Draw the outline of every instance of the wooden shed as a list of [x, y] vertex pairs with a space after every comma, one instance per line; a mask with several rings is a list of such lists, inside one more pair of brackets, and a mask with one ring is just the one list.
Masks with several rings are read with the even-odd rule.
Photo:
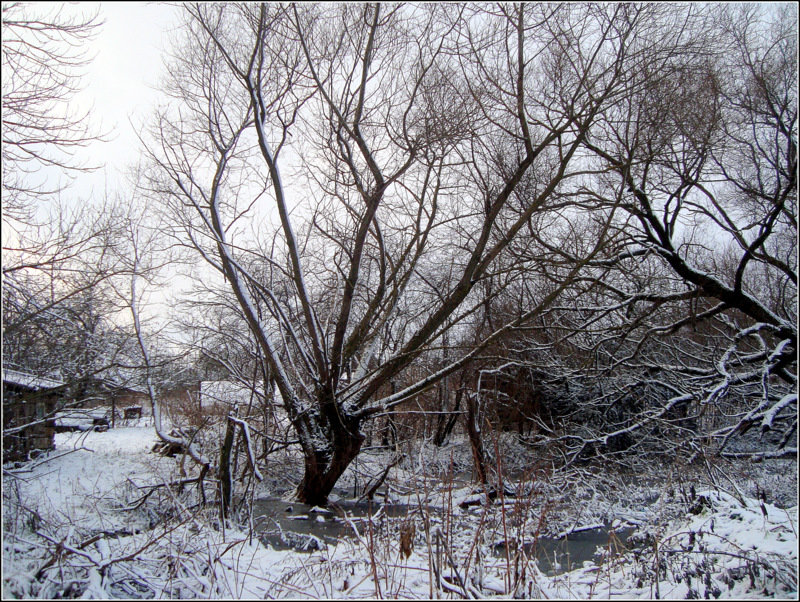
[[54, 413], [63, 396], [64, 383], [57, 380], [11, 369], [3, 369], [2, 376], [3, 432], [3, 462], [25, 460], [40, 451], [54, 449]]

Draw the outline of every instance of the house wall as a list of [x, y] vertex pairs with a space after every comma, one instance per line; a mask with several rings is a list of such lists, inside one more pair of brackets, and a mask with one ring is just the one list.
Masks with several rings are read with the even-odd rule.
[[152, 416], [152, 411], [148, 396], [144, 393], [133, 391], [123, 391], [113, 393], [113, 402], [110, 396], [105, 404], [109, 406], [113, 404], [118, 418], [124, 416], [124, 409], [132, 407], [141, 407], [142, 411], [142, 416]]
[[159, 400], [164, 408], [199, 408], [200, 401], [200, 383], [198, 383], [182, 387], [179, 387], [161, 392]]
[[60, 397], [55, 394], [46, 392], [28, 391], [3, 382], [3, 431], [38, 421], [43, 421], [11, 434], [3, 436], [3, 461], [17, 461], [27, 459], [31, 451], [38, 450], [49, 450], [54, 448], [54, 422], [52, 417]]

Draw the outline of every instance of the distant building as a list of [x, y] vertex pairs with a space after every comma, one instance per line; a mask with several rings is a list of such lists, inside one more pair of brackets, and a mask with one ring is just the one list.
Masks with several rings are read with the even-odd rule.
[[98, 407], [93, 409], [75, 408], [56, 412], [54, 423], [55, 433], [66, 432], [96, 430], [101, 431], [107, 430], [110, 426], [111, 418], [109, 409], [105, 407]]
[[[100, 399], [89, 407], [97, 408], [101, 407], [107, 410], [106, 418], [112, 428], [117, 426], [116, 422], [121, 419], [123, 420], [151, 415], [149, 397], [147, 393], [141, 390], [123, 386], [109, 379], [102, 379], [95, 382], [96, 397]], [[102, 421], [102, 416], [93, 416], [93, 425], [98, 426]]]
[[201, 381], [199, 391], [199, 404], [201, 408], [212, 410], [216, 408], [229, 409], [235, 405], [243, 409], [254, 403], [258, 404], [259, 393], [263, 395], [263, 383], [257, 381], [254, 386], [234, 381]]
[[54, 433], [63, 431], [96, 429], [103, 430], [117, 425], [117, 421], [150, 415], [149, 399], [144, 392], [121, 385], [109, 379], [92, 377], [68, 383], [52, 378], [38, 376], [24, 371], [4, 368], [2, 374], [3, 416], [3, 461], [18, 461], [27, 459], [36, 452], [54, 449]]
[[145, 391], [126, 386], [111, 378], [100, 378], [95, 376], [77, 380], [73, 385], [72, 395], [76, 402], [75, 407], [88, 408], [106, 407], [115, 410], [117, 416], [121, 416], [125, 408], [132, 406], [141, 407], [149, 403], [149, 398]]
[[3, 462], [24, 460], [37, 452], [54, 449], [54, 415], [58, 404], [63, 401], [64, 382], [11, 369], [3, 369], [2, 374], [3, 440]]
[[198, 401], [198, 406], [203, 413], [215, 413], [223, 415], [237, 406], [240, 418], [252, 414], [257, 414], [264, 418], [272, 428], [284, 431], [291, 427], [279, 392], [273, 387], [266, 388], [262, 380], [248, 385], [242, 382], [218, 380], [219, 381], [203, 381], [199, 382]]
[[101, 378], [94, 376], [70, 382], [69, 402], [64, 404], [56, 416], [55, 425], [56, 432], [107, 428], [117, 426], [117, 422], [133, 415], [140, 417], [149, 415], [149, 397], [144, 391], [125, 386], [109, 378]]

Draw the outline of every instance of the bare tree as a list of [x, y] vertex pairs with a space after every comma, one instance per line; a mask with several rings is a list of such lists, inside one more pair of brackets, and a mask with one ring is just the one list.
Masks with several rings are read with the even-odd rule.
[[2, 300], [3, 339], [2, 360], [4, 368], [18, 371], [38, 378], [53, 379], [60, 384], [42, 416], [20, 414], [10, 421], [4, 421], [3, 437], [16, 433], [30, 441], [31, 426], [50, 423], [59, 411], [95, 405], [106, 395], [118, 387], [131, 387], [131, 332], [114, 320], [120, 308], [111, 283], [125, 270], [114, 253], [118, 231], [115, 225], [116, 213], [107, 205], [108, 215], [93, 215], [88, 209], [77, 214], [91, 219], [84, 222], [73, 215], [26, 233], [20, 248], [4, 249], [3, 259]]
[[[168, 85], [177, 102], [156, 122], [150, 187], [171, 213], [176, 236], [194, 247], [225, 279], [270, 369], [303, 449], [306, 470], [297, 497], [309, 503], [324, 503], [333, 485], [362, 447], [361, 422], [400, 404], [458, 370], [504, 333], [530, 321], [555, 301], [609, 241], [615, 208], [595, 203], [583, 184], [594, 171], [581, 151], [598, 115], [630, 94], [638, 83], [627, 74], [675, 50], [675, 44], [649, 27], [650, 14], [668, 8], [623, 6], [359, 6], [188, 5], [186, 36], [178, 48]], [[550, 264], [558, 275], [507, 323], [492, 322], [475, 342], [434, 372], [401, 381], [415, 362], [440, 344], [444, 334], [474, 322], [485, 301], [523, 271], [515, 256], [547, 273], [548, 253], [530, 233], [539, 229], [563, 232], [563, 241], [573, 240], [574, 261]], [[574, 238], [581, 222], [592, 222], [591, 237]], [[245, 226], [246, 216], [262, 219], [255, 230]]]
[[[54, 182], [54, 174], [73, 175], [88, 168], [75, 159], [75, 152], [98, 138], [88, 124], [88, 112], [78, 112], [70, 104], [79, 90], [82, 72], [90, 60], [86, 46], [102, 24], [97, 15], [65, 15], [65, 6], [43, 9], [34, 4], [9, 2], [2, 5], [2, 112], [3, 208], [5, 217], [25, 221], [32, 219], [32, 208], [45, 198], [54, 195], [63, 189], [63, 184]], [[57, 170], [49, 172], [49, 178], [40, 180], [42, 170], [51, 167]]]
[[[787, 445], [796, 429], [796, 382], [797, 318], [796, 291], [797, 184], [796, 7], [784, 7], [771, 13], [752, 6], [701, 12], [711, 37], [696, 54], [666, 56], [659, 69], [635, 74], [646, 82], [637, 93], [601, 117], [585, 145], [617, 178], [601, 193], [613, 204], [624, 198], [626, 241], [617, 258], [608, 257], [598, 269], [615, 265], [628, 271], [626, 278], [607, 278], [606, 290], [615, 302], [607, 306], [616, 316], [620, 354], [611, 362], [615, 367], [636, 365], [646, 371], [634, 379], [636, 387], [658, 387], [662, 390], [657, 416], [664, 417], [677, 405], [694, 404], [696, 414], [724, 418], [711, 429], [724, 449], [732, 437], [758, 425], [763, 433], [779, 427], [778, 451], [748, 450], [758, 456], [795, 456], [796, 448]], [[635, 420], [636, 429], [647, 423]]]
[[[101, 24], [96, 15], [66, 15], [64, 7], [41, 8], [21, 3], [2, 4], [2, 148], [3, 170], [2, 210], [3, 262], [2, 268], [4, 360], [43, 374], [60, 368], [68, 380], [98, 371], [97, 363], [78, 356], [91, 348], [89, 340], [98, 329], [98, 324], [112, 312], [107, 280], [117, 274], [119, 266], [111, 252], [117, 232], [115, 221], [118, 212], [108, 203], [96, 209], [63, 202], [58, 194], [65, 189], [56, 172], [73, 177], [89, 168], [75, 160], [75, 151], [98, 138], [90, 130], [86, 113], [78, 113], [69, 105], [78, 91], [83, 70], [88, 63], [87, 46]], [[65, 357], [53, 358], [57, 349]], [[85, 339], [76, 346], [75, 337]]]

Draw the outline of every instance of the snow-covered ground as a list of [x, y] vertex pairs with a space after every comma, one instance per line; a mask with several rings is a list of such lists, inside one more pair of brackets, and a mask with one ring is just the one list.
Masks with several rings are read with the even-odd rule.
[[[539, 598], [796, 598], [798, 576], [796, 465], [739, 465], [735, 478], [710, 464], [697, 471], [672, 467], [638, 478], [613, 471], [575, 470], [566, 475], [520, 470], [522, 450], [498, 450], [514, 477], [489, 503], [470, 483], [468, 447], [458, 441], [446, 447], [411, 446], [378, 493], [371, 519], [357, 522], [349, 511], [342, 516], [351, 534], [312, 552], [277, 550], [259, 541], [259, 523], [221, 522], [213, 505], [197, 506], [196, 485], [167, 486], [195, 474], [188, 462], [151, 453], [156, 436], [151, 426], [59, 435], [47, 462], [38, 461], [3, 473], [3, 598], [412, 598], [530, 597]], [[637, 528], [625, 546], [612, 530], [596, 559], [557, 574], [545, 574], [534, 558], [532, 544], [591, 525]], [[298, 459], [289, 455], [269, 461], [263, 482], [246, 494], [288, 499]], [[333, 498], [342, 501], [373, 478], [394, 452], [367, 451], [347, 473]], [[389, 518], [376, 501], [385, 499], [412, 509], [403, 516]], [[304, 520], [324, 520], [322, 509], [310, 509]], [[205, 484], [209, 501], [214, 499], [213, 486]]]

